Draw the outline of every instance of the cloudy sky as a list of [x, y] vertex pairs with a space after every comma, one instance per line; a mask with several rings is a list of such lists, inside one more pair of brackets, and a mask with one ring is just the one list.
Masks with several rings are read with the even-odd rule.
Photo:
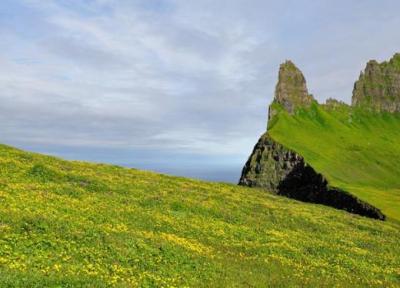
[[279, 64], [286, 59], [292, 59], [305, 74], [310, 92], [321, 102], [331, 97], [350, 102], [353, 83], [369, 59], [385, 60], [400, 49], [400, 2], [396, 0], [275, 1], [259, 0], [81, 0], [0, 0], [0, 142], [26, 149], [73, 159], [112, 163], [174, 174], [221, 181], [237, 181], [242, 167], [258, 138], [266, 129], [267, 107], [272, 98]]

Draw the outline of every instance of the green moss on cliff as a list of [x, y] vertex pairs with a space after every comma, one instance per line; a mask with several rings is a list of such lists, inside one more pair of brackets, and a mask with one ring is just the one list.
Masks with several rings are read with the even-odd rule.
[[280, 112], [272, 118], [273, 125], [270, 125], [269, 133], [273, 139], [303, 156], [310, 165], [328, 179], [330, 184], [348, 191], [356, 196], [380, 209], [390, 218], [400, 220], [400, 114], [370, 112], [360, 108], [354, 108], [344, 105], [334, 109], [314, 103], [310, 108], [299, 108], [294, 115], [289, 115], [285, 110], [275, 108]]

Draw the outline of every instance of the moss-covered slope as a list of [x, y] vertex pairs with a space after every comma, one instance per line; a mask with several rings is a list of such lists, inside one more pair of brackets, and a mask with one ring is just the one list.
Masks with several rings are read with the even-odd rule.
[[[308, 94], [304, 77], [291, 61], [281, 65], [274, 100], [269, 109], [268, 132], [261, 137], [243, 170], [240, 184], [264, 189], [306, 201], [325, 204], [352, 212], [383, 220], [386, 216], [400, 222], [400, 114], [395, 107], [400, 107], [400, 54], [396, 54], [390, 61], [379, 64], [375, 61], [370, 61], [365, 71], [355, 85], [352, 107], [331, 99], [324, 105], [320, 105]], [[337, 202], [337, 198], [342, 198], [344, 192], [356, 198]], [[273, 145], [268, 145], [262, 141], [266, 136]], [[298, 158], [302, 159], [306, 165], [298, 165]], [[314, 173], [307, 172], [307, 164]], [[356, 209], [352, 202], [359, 204]], [[281, 87], [290, 87], [290, 89], [281, 89]]]
[[270, 127], [269, 133], [273, 139], [302, 155], [311, 166], [326, 177], [330, 184], [345, 190], [380, 209], [390, 218], [400, 220], [400, 114], [370, 112], [344, 105], [334, 108], [327, 106], [314, 104], [309, 108], [299, 109], [294, 116], [281, 109]]

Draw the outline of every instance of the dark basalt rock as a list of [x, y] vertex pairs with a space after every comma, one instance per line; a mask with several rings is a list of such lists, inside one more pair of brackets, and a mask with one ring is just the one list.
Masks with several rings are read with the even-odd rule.
[[240, 180], [239, 185], [262, 188], [266, 190], [276, 192], [274, 193], [306, 202], [322, 204], [353, 213], [381, 220], [385, 220], [385, 216], [380, 210], [348, 193], [338, 188], [330, 187], [327, 180], [310, 166], [306, 164], [303, 157], [276, 142], [266, 133], [260, 139], [254, 148], [253, 152], [244, 166]]
[[288, 175], [282, 180], [278, 186], [278, 194], [306, 202], [321, 204], [348, 211], [349, 212], [376, 219], [385, 220], [385, 215], [377, 208], [361, 200], [340, 188], [330, 187], [327, 180], [322, 175], [318, 173], [309, 165], [305, 164], [303, 159], [300, 163], [296, 164]]

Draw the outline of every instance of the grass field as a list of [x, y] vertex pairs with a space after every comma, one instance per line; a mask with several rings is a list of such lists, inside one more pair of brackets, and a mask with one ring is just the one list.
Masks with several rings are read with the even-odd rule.
[[295, 115], [290, 115], [275, 103], [273, 108], [280, 111], [270, 124], [269, 134], [277, 141], [302, 155], [308, 163], [329, 180], [331, 185], [342, 188], [379, 208], [392, 220], [400, 221], [400, 114], [380, 113], [369, 112], [344, 105], [340, 105], [335, 108], [329, 106], [313, 104], [309, 109], [299, 109]]
[[[373, 220], [323, 206], [308, 204], [269, 194], [263, 191], [226, 184], [203, 182], [113, 166], [65, 161], [50, 157], [25, 152], [0, 145], [0, 287], [240, 287], [400, 287], [400, 225], [392, 221], [385, 222]], [[363, 185], [363, 177], [355, 183]]]

